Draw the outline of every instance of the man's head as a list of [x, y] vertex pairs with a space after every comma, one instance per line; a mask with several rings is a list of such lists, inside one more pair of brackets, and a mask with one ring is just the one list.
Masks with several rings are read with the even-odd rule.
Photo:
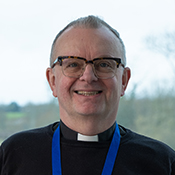
[[[60, 111], [60, 116], [63, 122], [69, 127], [74, 130], [86, 135], [93, 135], [102, 132], [112, 126], [115, 121], [119, 103], [120, 97], [124, 95], [130, 76], [130, 68], [125, 68], [114, 60], [112, 65], [107, 59], [94, 66], [93, 62], [94, 58], [112, 58], [110, 59], [119, 58], [124, 59], [124, 46], [122, 42], [111, 29], [105, 25], [95, 25], [96, 27], [84, 26], [78, 24], [74, 25], [71, 25], [61, 32], [54, 42], [52, 49], [51, 59], [51, 65], [58, 56], [68, 57], [68, 59], [62, 59], [62, 64], [57, 62], [53, 68], [47, 68], [47, 78], [54, 96], [58, 98]], [[80, 57], [87, 60], [88, 64], [84, 67], [76, 61], [70, 63], [69, 57]], [[72, 76], [68, 76], [67, 70], [71, 70], [73, 75], [78, 73], [74, 70], [80, 70], [79, 67], [83, 68], [82, 75], [78, 77]], [[110, 71], [114, 71], [113, 76], [108, 76]], [[100, 71], [100, 76], [97, 76], [97, 71]], [[96, 18], [94, 17], [86, 17], [89, 18]]]

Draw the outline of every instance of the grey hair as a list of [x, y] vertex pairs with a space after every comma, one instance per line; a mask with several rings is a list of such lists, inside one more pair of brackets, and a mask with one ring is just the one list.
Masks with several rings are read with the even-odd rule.
[[103, 20], [98, 17], [91, 15], [90, 16], [78, 18], [78, 19], [71, 22], [63, 29], [57, 34], [54, 40], [51, 48], [50, 61], [50, 65], [51, 67], [53, 56], [53, 52], [55, 44], [60, 35], [67, 29], [71, 27], [77, 27], [94, 28], [99, 28], [103, 26], [107, 27], [119, 40], [121, 44], [123, 51], [123, 62], [125, 66], [126, 64], [126, 53], [124, 44], [118, 32]]

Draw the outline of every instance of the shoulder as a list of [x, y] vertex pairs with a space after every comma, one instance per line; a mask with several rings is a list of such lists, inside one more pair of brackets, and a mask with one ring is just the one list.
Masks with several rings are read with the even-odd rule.
[[[162, 142], [136, 133], [130, 130], [123, 127], [122, 128], [125, 132], [121, 139], [121, 145], [120, 143], [119, 153], [118, 157], [122, 163], [126, 164], [132, 168], [137, 165], [138, 166], [139, 164], [140, 168], [140, 171], [143, 171], [146, 167], [145, 171], [152, 171], [154, 170], [156, 172], [161, 171], [161, 173], [155, 173], [158, 174], [168, 174], [164, 172], [171, 172], [171, 174], [174, 174], [175, 170], [175, 151], [167, 145]], [[139, 167], [136, 168], [139, 169]]]
[[126, 146], [126, 145], [130, 147], [130, 149], [134, 149], [139, 151], [141, 153], [147, 154], [158, 155], [164, 157], [171, 157], [175, 162], [175, 151], [166, 144], [162, 142], [146, 136], [136, 133], [130, 130], [123, 127], [122, 127], [125, 131], [126, 133], [121, 140], [121, 144], [124, 146]]
[[19, 149], [24, 146], [26, 145], [27, 146], [35, 144], [36, 146], [36, 143], [42, 143], [45, 139], [47, 140], [51, 140], [54, 132], [54, 126], [58, 124], [56, 123], [43, 127], [34, 129], [33, 129], [25, 131], [20, 132], [13, 135], [8, 138], [2, 143], [1, 148], [3, 150], [9, 150], [11, 148], [15, 149]]
[[[30, 130], [17, 133], [13, 135], [4, 141], [0, 147], [0, 172], [11, 172], [17, 170], [21, 173], [18, 174], [26, 174], [26, 172], [31, 172], [30, 174], [34, 174], [33, 172], [38, 171], [39, 173], [38, 169], [42, 169], [46, 168], [47, 170], [48, 164], [50, 167], [51, 157], [50, 159], [51, 151], [52, 137], [55, 129], [53, 128], [57, 127], [58, 123], [55, 123], [44, 127]], [[18, 169], [15, 168], [18, 167]]]

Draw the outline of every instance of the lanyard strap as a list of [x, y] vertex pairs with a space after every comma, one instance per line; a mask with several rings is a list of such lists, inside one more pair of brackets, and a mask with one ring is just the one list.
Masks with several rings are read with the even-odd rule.
[[[116, 157], [118, 152], [118, 150], [120, 143], [120, 133], [118, 125], [116, 123], [116, 126], [112, 140], [106, 157], [105, 163], [103, 168], [102, 175], [111, 175], [112, 173], [115, 162]], [[60, 126], [58, 126], [58, 127], [54, 133], [52, 141], [52, 174], [55, 175], [62, 175], [61, 164], [61, 157], [60, 140]]]

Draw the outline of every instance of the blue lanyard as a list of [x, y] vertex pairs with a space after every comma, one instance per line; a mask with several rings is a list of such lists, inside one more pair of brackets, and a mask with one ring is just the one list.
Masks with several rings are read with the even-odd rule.
[[[114, 165], [118, 150], [120, 143], [120, 133], [118, 125], [116, 123], [116, 126], [114, 134], [108, 151], [105, 162], [102, 173], [102, 175], [111, 175], [113, 170]], [[52, 174], [55, 175], [62, 175], [61, 164], [61, 157], [60, 140], [60, 126], [58, 126], [58, 127], [54, 133], [52, 141]]]

